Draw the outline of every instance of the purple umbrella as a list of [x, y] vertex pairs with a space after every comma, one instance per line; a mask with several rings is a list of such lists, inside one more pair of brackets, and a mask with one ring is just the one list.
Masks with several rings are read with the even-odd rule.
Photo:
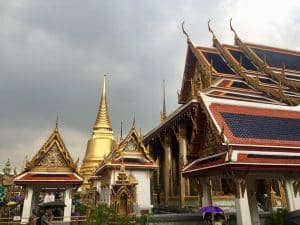
[[217, 213], [224, 212], [220, 207], [214, 206], [205, 206], [207, 207], [203, 207], [199, 209], [199, 212], [204, 213], [210, 212], [213, 213]]

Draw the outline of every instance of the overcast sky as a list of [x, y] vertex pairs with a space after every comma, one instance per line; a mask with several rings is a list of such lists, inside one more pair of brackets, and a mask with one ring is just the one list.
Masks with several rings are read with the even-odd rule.
[[207, 21], [211, 18], [211, 25], [218, 38], [224, 43], [233, 44], [233, 35], [229, 27], [229, 21], [232, 16], [234, 26], [239, 35], [244, 41], [299, 50], [300, 18], [300, 1], [228, 0], [224, 1], [210, 0], [181, 1], [177, 0], [163, 1], [111, 1], [53, 0], [49, 1], [27, 0], [0, 0], [0, 159], [0, 168], [2, 169], [7, 159], [11, 160], [12, 165], [20, 169], [27, 154], [30, 160], [52, 132], [55, 125], [56, 116], [59, 116], [59, 129], [67, 147], [74, 159], [83, 159], [87, 144], [97, 112], [104, 74], [108, 74], [107, 87], [110, 117], [115, 135], [119, 135], [121, 120], [124, 125], [124, 133], [128, 132], [135, 114], [137, 128], [141, 128], [144, 134], [159, 123], [159, 114], [162, 107], [162, 80], [166, 79], [166, 97], [168, 114], [177, 108], [177, 91], [180, 87], [185, 60], [186, 41], [181, 31], [181, 21], [185, 21], [186, 29], [194, 43], [198, 45], [211, 46], [211, 36], [207, 29]]

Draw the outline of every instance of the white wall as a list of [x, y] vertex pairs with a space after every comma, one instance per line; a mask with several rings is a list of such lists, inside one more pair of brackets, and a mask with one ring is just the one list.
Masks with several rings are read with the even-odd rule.
[[[134, 176], [138, 183], [137, 186], [137, 194], [136, 198], [137, 200], [138, 208], [142, 210], [146, 209], [151, 210], [153, 206], [151, 204], [150, 182], [150, 174], [151, 173], [146, 170], [134, 170], [130, 169], [126, 170], [127, 177], [128, 175], [129, 177], [130, 173]], [[114, 184], [115, 182], [118, 178], [119, 170], [114, 170], [112, 171], [111, 180], [111, 184]], [[109, 189], [103, 188], [105, 189], [101, 189], [101, 193], [100, 195], [104, 197], [108, 195], [110, 198], [110, 191], [111, 185]], [[107, 200], [104, 202], [109, 203]]]
[[138, 182], [137, 189], [137, 202], [140, 209], [150, 209], [150, 211], [152, 207], [151, 202], [150, 183], [150, 173], [147, 171], [135, 170], [134, 172], [132, 169], [132, 173]]

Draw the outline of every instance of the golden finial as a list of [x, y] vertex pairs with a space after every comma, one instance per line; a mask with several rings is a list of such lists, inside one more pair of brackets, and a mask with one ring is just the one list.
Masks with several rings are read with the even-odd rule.
[[9, 157], [6, 163], [6, 166], [9, 167], [10, 167], [11, 163], [10, 165], [10, 160]]
[[234, 38], [235, 36], [234, 40], [235, 38], [235, 44], [237, 44], [238, 35], [237, 34], [235, 30], [232, 25], [232, 17], [230, 20], [230, 28], [233, 33], [234, 33]]
[[142, 129], [141, 127], [139, 131], [141, 132], [139, 132], [140, 134], [139, 133], [140, 139], [141, 141], [143, 138]]
[[112, 130], [109, 117], [107, 104], [106, 93], [106, 75], [104, 75], [103, 82], [103, 87], [102, 94], [99, 107], [98, 114], [95, 122], [94, 129], [95, 130], [99, 129]]
[[230, 27], [231, 31], [233, 31], [235, 35], [237, 35], [235, 30], [232, 25], [232, 17], [230, 20]]
[[132, 124], [132, 128], [136, 127], [135, 126], [135, 115], [134, 115]]
[[162, 111], [160, 115], [161, 122], [165, 120], [167, 116], [166, 115], [166, 109], [165, 94], [165, 80], [163, 80], [163, 107]]
[[55, 131], [59, 130], [58, 129], [58, 116], [57, 116], [55, 124]]
[[184, 27], [184, 23], [185, 23], [183, 20], [182, 24], [182, 28], [183, 34], [187, 37], [187, 41], [190, 42], [190, 40], [189, 36], [185, 30]]
[[215, 38], [215, 35], [213, 31], [210, 26], [210, 24], [211, 20], [209, 18], [208, 23], [208, 29], [211, 34], [212, 32], [213, 38]]
[[121, 124], [120, 135], [120, 141], [124, 140], [123, 139], [123, 122], [121, 120]]

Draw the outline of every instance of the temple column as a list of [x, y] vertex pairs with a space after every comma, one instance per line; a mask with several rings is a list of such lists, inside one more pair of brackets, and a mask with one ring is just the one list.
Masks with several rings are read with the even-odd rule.
[[27, 224], [30, 216], [31, 215], [32, 207], [33, 188], [29, 186], [26, 186], [26, 193], [24, 202], [23, 207], [22, 215], [21, 224]]
[[201, 203], [202, 203], [201, 207], [203, 207], [207, 206], [212, 205], [212, 192], [211, 183], [210, 179], [208, 179], [202, 178], [200, 181], [201, 188], [202, 190]]
[[235, 181], [236, 196], [235, 199], [236, 213], [237, 223], [239, 225], [251, 225], [251, 218], [249, 206], [248, 196], [247, 192], [247, 188], [245, 179], [237, 179], [237, 181]]
[[299, 210], [300, 208], [300, 181], [298, 181], [291, 179], [287, 179], [285, 183], [286, 195], [289, 211]]
[[258, 212], [257, 201], [255, 192], [255, 188], [254, 181], [253, 179], [249, 179], [248, 182], [248, 186], [247, 190], [249, 206], [251, 217], [251, 221], [252, 225], [260, 225], [259, 210]]
[[162, 145], [164, 149], [164, 166], [163, 164], [164, 172], [164, 176], [163, 180], [164, 184], [164, 192], [165, 202], [166, 206], [169, 202], [170, 186], [171, 184], [171, 161], [172, 157], [171, 146], [171, 137], [169, 136], [165, 136], [163, 141], [162, 144]]
[[179, 169], [180, 173], [179, 173], [180, 193], [180, 206], [181, 208], [185, 207], [186, 186], [187, 180], [182, 174], [181, 172], [184, 167], [187, 163], [187, 144], [186, 131], [186, 127], [184, 124], [180, 124], [178, 128], [178, 134], [176, 135], [179, 146]]
[[64, 215], [63, 222], [71, 222], [71, 214], [72, 202], [71, 193], [72, 189], [71, 188], [67, 188], [65, 191], [64, 202], [66, 206], [65, 208], [64, 206]]

